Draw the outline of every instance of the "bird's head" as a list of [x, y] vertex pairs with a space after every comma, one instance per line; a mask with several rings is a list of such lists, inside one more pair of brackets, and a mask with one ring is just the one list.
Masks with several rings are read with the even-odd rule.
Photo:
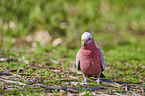
[[88, 32], [86, 32], [82, 34], [81, 39], [81, 45], [85, 47], [91, 42], [93, 42], [93, 38], [91, 34]]

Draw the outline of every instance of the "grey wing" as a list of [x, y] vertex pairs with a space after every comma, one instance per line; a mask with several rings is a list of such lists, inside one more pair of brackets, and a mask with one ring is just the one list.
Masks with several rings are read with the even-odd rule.
[[105, 70], [105, 62], [103, 54], [99, 48], [98, 49], [101, 55], [101, 59], [103, 70]]
[[80, 69], [80, 62], [78, 58], [78, 56], [79, 50], [76, 56], [76, 66], [79, 71]]

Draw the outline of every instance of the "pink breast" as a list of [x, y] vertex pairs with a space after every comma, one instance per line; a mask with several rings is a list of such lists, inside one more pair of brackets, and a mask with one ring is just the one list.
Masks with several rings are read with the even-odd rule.
[[93, 52], [92, 52], [89, 50], [80, 50], [80, 55], [81, 53], [80, 60], [80, 66], [82, 73], [83, 73], [87, 75], [93, 75], [99, 73], [101, 70], [101, 65], [100, 67], [101, 64], [100, 53], [97, 52], [97, 50]]

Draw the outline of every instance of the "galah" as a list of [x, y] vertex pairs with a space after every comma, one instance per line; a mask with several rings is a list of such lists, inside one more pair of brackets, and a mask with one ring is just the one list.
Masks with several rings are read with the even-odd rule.
[[105, 63], [103, 55], [100, 49], [96, 47], [94, 40], [92, 36], [89, 32], [86, 32], [82, 34], [81, 39], [81, 47], [78, 52], [76, 56], [76, 66], [79, 71], [80, 69], [82, 73], [84, 78], [84, 82], [86, 83], [87, 81], [86, 76], [90, 75], [92, 76], [96, 76], [98, 77], [97, 82], [99, 85], [100, 83], [100, 77], [104, 77], [104, 74], [103, 76], [102, 72], [105, 68]]

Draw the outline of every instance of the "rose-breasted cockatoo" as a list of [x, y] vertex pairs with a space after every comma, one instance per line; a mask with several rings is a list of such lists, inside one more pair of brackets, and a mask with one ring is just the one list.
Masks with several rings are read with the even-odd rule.
[[81, 37], [81, 47], [76, 56], [76, 66], [79, 71], [80, 69], [82, 73], [84, 78], [84, 80], [85, 84], [87, 80], [86, 77], [88, 75], [97, 76], [98, 78], [97, 82], [98, 82], [99, 85], [100, 83], [100, 77], [104, 77], [104, 74], [103, 76], [102, 72], [105, 68], [105, 63], [103, 55], [100, 49], [96, 47], [95, 43], [92, 36], [89, 32], [85, 32]]

